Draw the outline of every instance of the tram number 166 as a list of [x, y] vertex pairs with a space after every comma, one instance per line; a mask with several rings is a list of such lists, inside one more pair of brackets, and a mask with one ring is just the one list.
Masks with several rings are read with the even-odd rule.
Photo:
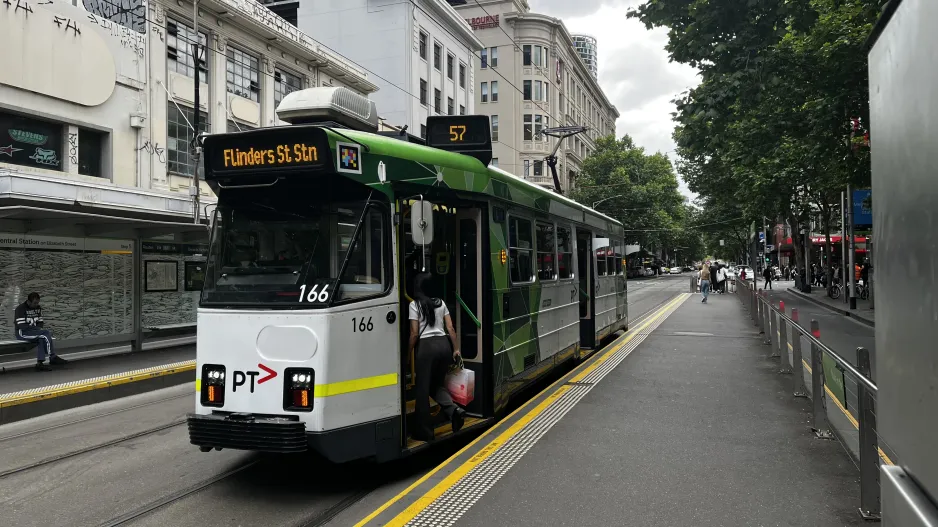
[[368, 332], [373, 331], [374, 327], [372, 320], [372, 317], [368, 317], [367, 322], [364, 317], [360, 318], [353, 318], [353, 332]]

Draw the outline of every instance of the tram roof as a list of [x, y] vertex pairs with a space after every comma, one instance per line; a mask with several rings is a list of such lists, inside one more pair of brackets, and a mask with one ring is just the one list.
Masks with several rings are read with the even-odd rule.
[[[621, 226], [619, 221], [571, 199], [496, 167], [486, 166], [480, 161], [468, 155], [443, 150], [370, 133], [343, 129], [342, 133], [370, 147], [372, 155], [396, 156], [421, 163], [477, 173], [486, 173], [494, 179], [515, 188], [520, 188], [533, 193], [540, 197], [561, 203], [599, 219]], [[341, 136], [332, 134], [337, 140], [341, 140]]]

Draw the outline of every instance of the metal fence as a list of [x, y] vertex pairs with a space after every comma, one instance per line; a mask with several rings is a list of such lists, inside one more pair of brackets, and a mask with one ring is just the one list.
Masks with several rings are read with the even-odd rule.
[[[857, 348], [855, 365], [821, 342], [819, 321], [811, 319], [809, 329], [800, 325], [798, 310], [792, 307], [788, 316], [783, 300], [774, 306], [764, 291], [758, 291], [756, 282], [736, 282], [736, 295], [748, 309], [754, 325], [758, 327], [764, 344], [771, 346], [772, 356], [780, 359], [780, 373], [792, 375], [792, 391], [794, 397], [806, 397], [812, 399], [812, 429], [819, 439], [841, 439], [858, 464], [860, 475], [860, 513], [864, 520], [876, 521], [880, 519], [880, 463], [892, 464], [890, 457], [880, 446], [881, 438], [877, 435], [875, 410], [878, 388], [872, 380], [870, 352], [864, 348]], [[842, 400], [831, 390], [828, 380], [840, 375], [839, 383], [831, 382], [842, 396]], [[807, 361], [803, 356], [803, 339], [810, 349]], [[828, 414], [829, 401], [837, 407]], [[805, 368], [811, 376], [806, 384]], [[789, 327], [792, 337], [789, 344]]]

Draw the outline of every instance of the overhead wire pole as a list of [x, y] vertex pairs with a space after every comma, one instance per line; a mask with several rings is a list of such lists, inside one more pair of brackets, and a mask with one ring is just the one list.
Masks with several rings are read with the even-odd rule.
[[194, 111], [193, 142], [192, 140], [193, 155], [195, 162], [193, 170], [193, 183], [190, 189], [190, 195], [193, 201], [193, 219], [194, 223], [199, 223], [200, 219], [200, 210], [199, 205], [200, 189], [199, 166], [201, 158], [201, 145], [199, 141], [200, 119], [200, 84], [199, 45], [200, 41], [199, 32], [199, 25], [198, 0], [193, 0], [194, 47], [193, 60], [195, 68]]

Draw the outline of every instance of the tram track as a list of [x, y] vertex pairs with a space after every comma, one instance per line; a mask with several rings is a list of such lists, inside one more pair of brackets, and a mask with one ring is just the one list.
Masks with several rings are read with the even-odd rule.
[[125, 442], [173, 428], [182, 425], [186, 423], [186, 418], [181, 418], [168, 423], [130, 434], [125, 435], [108, 441], [65, 453], [49, 457], [26, 465], [0, 472], [0, 479], [71, 458], [106, 448], [118, 445]]

